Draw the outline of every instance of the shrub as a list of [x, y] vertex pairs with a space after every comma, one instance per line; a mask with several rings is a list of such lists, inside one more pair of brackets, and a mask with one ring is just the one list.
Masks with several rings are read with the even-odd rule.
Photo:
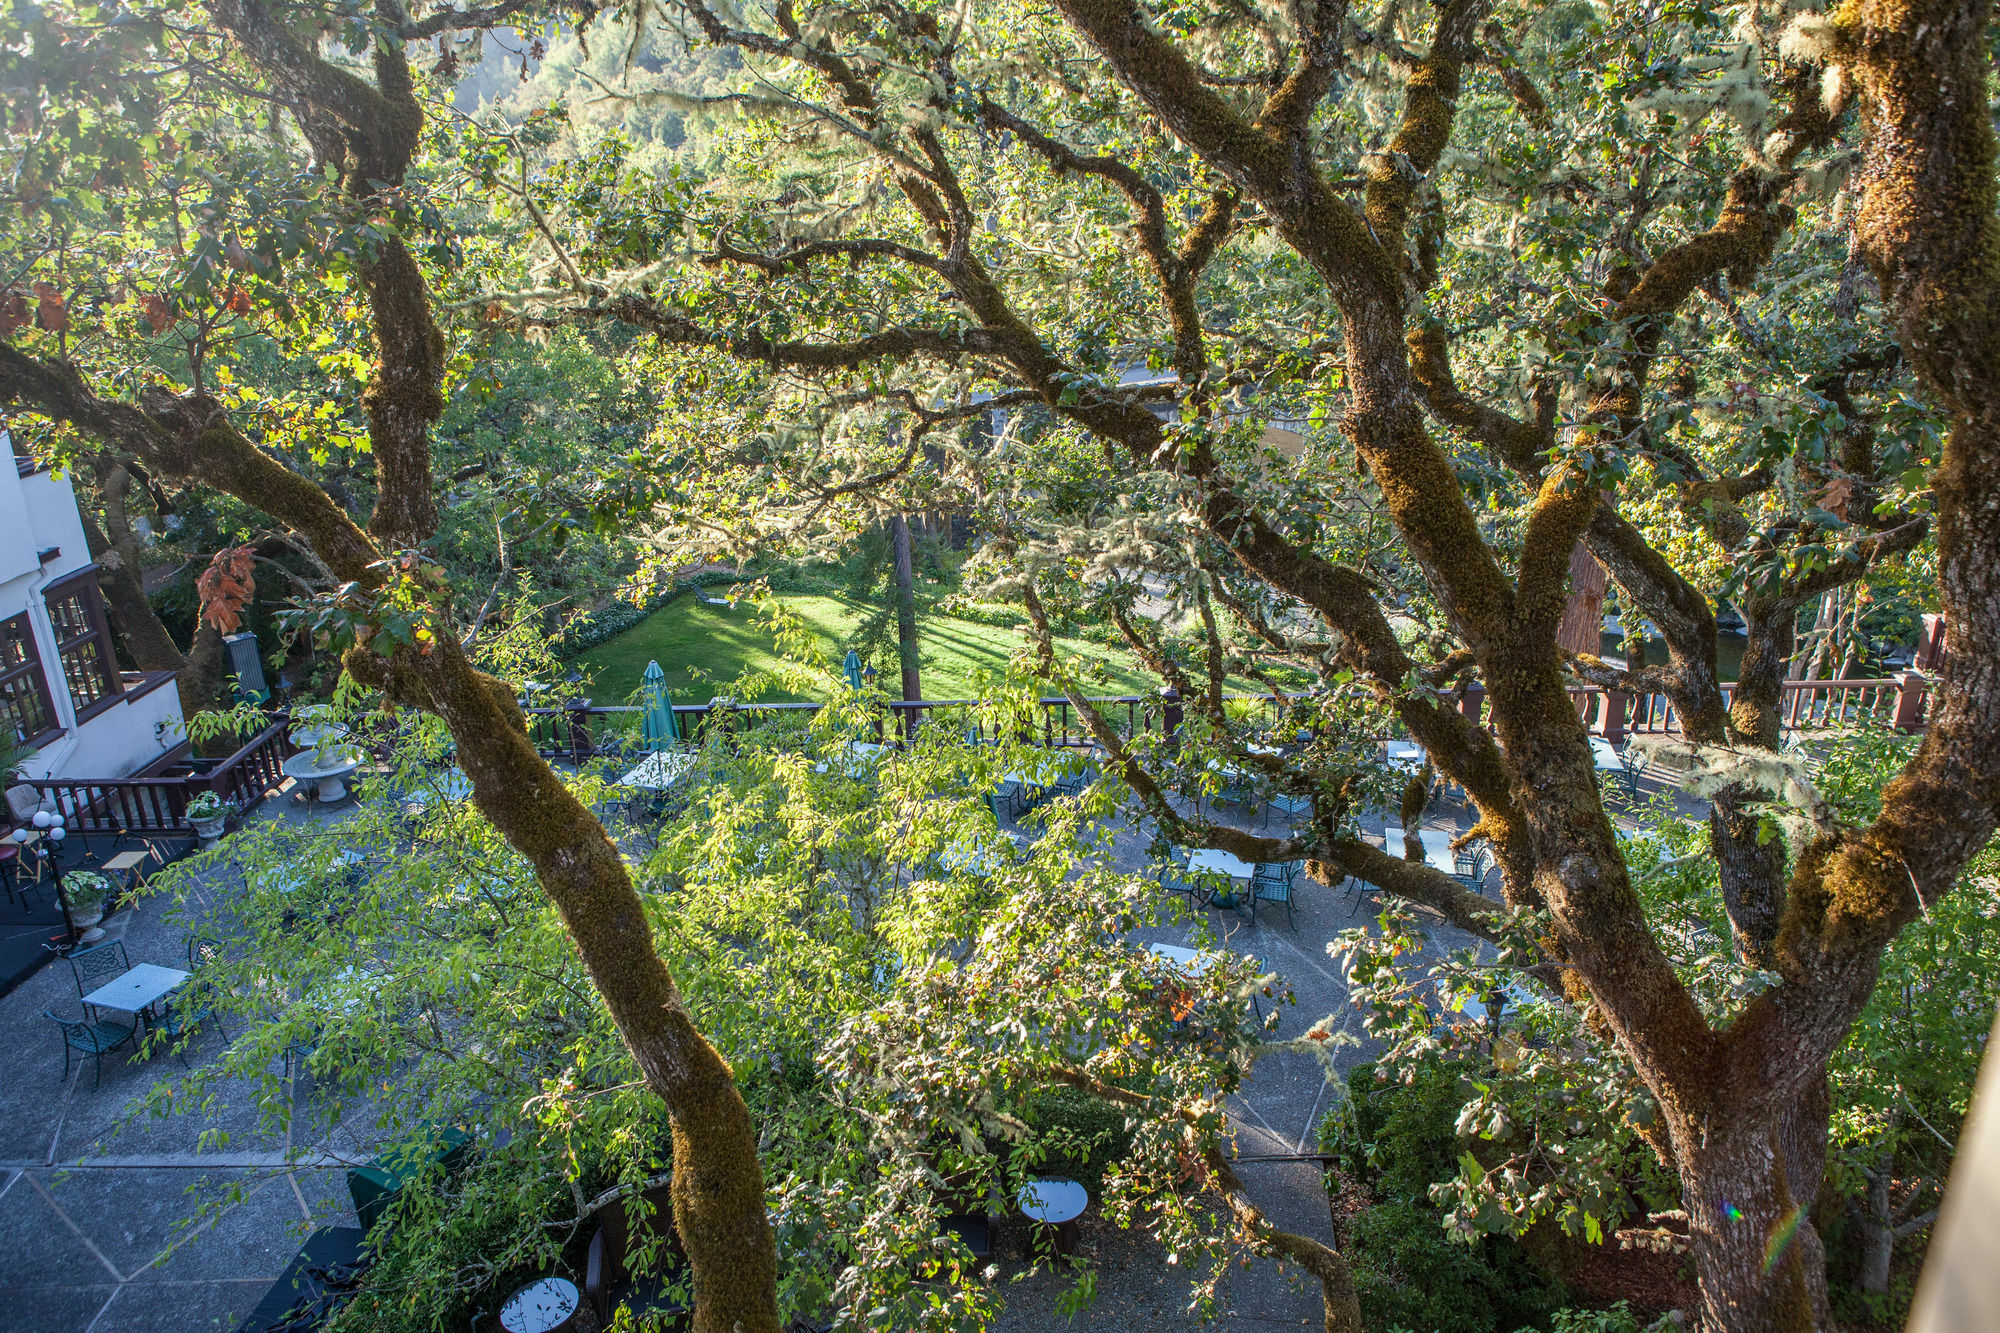
[[1036, 1130], [1039, 1141], [1048, 1153], [1037, 1169], [1037, 1175], [1070, 1177], [1085, 1187], [1095, 1199], [1101, 1195], [1105, 1172], [1131, 1149], [1133, 1134], [1126, 1126], [1127, 1111], [1104, 1100], [1073, 1089], [1061, 1088], [1036, 1093], [1022, 1108], [1023, 1118]]
[[1443, 1230], [1440, 1213], [1425, 1205], [1389, 1201], [1363, 1211], [1351, 1224], [1348, 1247], [1365, 1328], [1400, 1326], [1426, 1333], [1505, 1333], [1540, 1326], [1564, 1305], [1564, 1289], [1540, 1271], [1513, 1241], [1489, 1235], [1470, 1248], [1452, 1241]]
[[1349, 1077], [1350, 1100], [1320, 1124], [1320, 1143], [1349, 1178], [1366, 1183], [1377, 1203], [1353, 1218], [1347, 1243], [1365, 1326], [1372, 1328], [1403, 1327], [1428, 1333], [1508, 1333], [1539, 1326], [1556, 1314], [1566, 1299], [1562, 1285], [1537, 1266], [1516, 1240], [1488, 1235], [1469, 1247], [1452, 1240], [1443, 1229], [1443, 1213], [1430, 1202], [1430, 1185], [1453, 1177], [1462, 1148], [1455, 1125], [1465, 1099], [1463, 1070], [1456, 1064], [1440, 1063], [1421, 1068], [1411, 1084], [1374, 1082], [1375, 1066], [1359, 1065]]
[[1321, 1123], [1322, 1150], [1337, 1155], [1341, 1167], [1351, 1178], [1367, 1182], [1377, 1199], [1429, 1206], [1431, 1184], [1453, 1177], [1461, 1151], [1455, 1123], [1465, 1100], [1462, 1074], [1456, 1065], [1436, 1064], [1420, 1071], [1412, 1084], [1376, 1083], [1374, 1064], [1357, 1065], [1349, 1077], [1350, 1100]]

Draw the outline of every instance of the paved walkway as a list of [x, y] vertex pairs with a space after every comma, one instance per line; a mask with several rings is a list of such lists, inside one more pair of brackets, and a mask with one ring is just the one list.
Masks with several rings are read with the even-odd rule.
[[[211, 1111], [124, 1121], [159, 1076], [181, 1072], [169, 1054], [144, 1063], [123, 1050], [105, 1058], [100, 1087], [87, 1057], [64, 1079], [61, 1041], [42, 1011], [76, 1016], [78, 993], [68, 966], [57, 960], [0, 1001], [0, 1047], [9, 1054], [8, 1076], [0, 1081], [0, 1333], [175, 1333], [234, 1328], [286, 1266], [314, 1225], [352, 1220], [344, 1182], [344, 1166], [367, 1155], [360, 1134], [366, 1108], [344, 1116], [317, 1102], [309, 1082], [297, 1089], [302, 1121], [336, 1125], [306, 1142], [259, 1125], [248, 1085], [224, 1089]], [[122, 939], [132, 962], [186, 967], [186, 934], [167, 919], [168, 903], [149, 897], [137, 908], [105, 923], [108, 937]], [[200, 1034], [187, 1054], [191, 1064], [219, 1054], [223, 1040], [212, 1030]], [[203, 1131], [219, 1131], [227, 1140], [202, 1148]]]

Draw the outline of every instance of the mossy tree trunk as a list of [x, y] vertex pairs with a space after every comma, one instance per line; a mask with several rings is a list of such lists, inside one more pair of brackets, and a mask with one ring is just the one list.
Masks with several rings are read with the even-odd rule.
[[[673, 1136], [675, 1225], [690, 1260], [699, 1333], [777, 1333], [776, 1262], [754, 1127], [727, 1063], [698, 1030], [655, 947], [645, 906], [608, 834], [533, 749], [511, 687], [476, 670], [449, 631], [422, 652], [406, 646], [380, 657], [364, 643], [347, 653], [348, 668], [397, 703], [434, 712], [449, 726], [479, 809], [535, 868], [647, 1085], [666, 1104]], [[140, 406], [100, 398], [67, 364], [42, 362], [0, 344], [0, 395], [67, 423], [165, 476], [204, 484], [240, 498], [296, 530], [337, 576], [375, 594], [394, 576], [413, 579], [441, 627], [449, 624], [448, 588], [414, 550], [432, 534], [436, 522], [428, 437], [442, 406], [443, 341], [422, 275], [401, 237], [389, 236], [361, 267], [378, 355], [365, 404], [378, 490], [376, 508], [365, 533], [321, 487], [290, 471], [240, 432], [217, 400], [151, 392]], [[252, 0], [211, 0], [210, 13], [269, 82], [275, 100], [297, 109], [302, 130], [362, 204], [403, 180], [424, 120], [401, 42], [375, 41], [372, 80], [323, 60], [267, 7]], [[383, 0], [376, 17], [392, 29], [405, 20], [400, 7]]]
[[96, 473], [106, 521], [101, 527], [88, 509], [80, 508], [87, 546], [99, 568], [98, 579], [113, 626], [138, 669], [145, 671], [175, 671], [184, 708], [202, 712], [217, 705], [222, 685], [225, 652], [220, 631], [204, 622], [198, 622], [187, 651], [183, 652], [152, 605], [144, 587], [140, 548], [127, 516], [127, 502], [132, 479], [127, 468], [114, 460], [100, 460]]
[[[1299, 255], [1339, 310], [1347, 410], [1341, 426], [1459, 643], [1484, 682], [1494, 734], [1406, 681], [1424, 668], [1399, 642], [1369, 581], [1287, 535], [1199, 438], [1172, 452], [1203, 525], [1252, 578], [1305, 605], [1340, 636], [1342, 662], [1371, 681], [1442, 772], [1468, 791], [1501, 870], [1507, 902], [1550, 912], [1549, 952], [1571, 996], [1586, 995], [1663, 1109], [1666, 1141], [1693, 1210], [1705, 1322], [1721, 1330], [1812, 1328], [1825, 1320], [1825, 1271], [1805, 1208], [1817, 1193], [1826, 1144], [1825, 1066], [1869, 995], [1883, 948], [1928, 894], [1945, 892], [1994, 827], [2000, 769], [2000, 470], [1994, 341], [1993, 152], [1983, 93], [1986, 5], [1867, 0], [1840, 11], [1838, 52], [1870, 115], [1860, 233], [1899, 316], [1904, 348], [1956, 419], [1937, 488], [1941, 586], [1957, 642], [1932, 729], [1873, 826], [1826, 836], [1787, 874], [1742, 804], [1723, 802], [1712, 825], [1740, 950], [1781, 977], [1724, 1030], [1711, 1027], [1651, 932], [1600, 796], [1585, 731], [1570, 701], [1559, 630], [1579, 538], [1619, 586], [1622, 603], [1663, 630], [1669, 660], [1636, 673], [1581, 666], [1624, 690], [1667, 693], [1697, 745], [1767, 748], [1777, 744], [1782, 654], [1795, 608], [1929, 534], [1920, 516], [1856, 542], [1848, 556], [1780, 587], [1752, 623], [1759, 640], [1730, 708], [1717, 673], [1715, 619], [1706, 599], [1598, 488], [1587, 459], [1559, 445], [1618, 454], [1642, 447], [1648, 379], [1668, 329], [1700, 290], [1749, 285], [1792, 223], [1801, 154], [1834, 142], [1845, 93], [1809, 63], [1781, 71], [1788, 110], [1735, 174], [1708, 228], [1612, 267], [1592, 321], [1619, 363], [1535, 393], [1533, 420], [1518, 420], [1455, 389], [1443, 330], [1408, 323], [1438, 276], [1433, 177], [1447, 146], [1487, 0], [1439, 3], [1428, 51], [1407, 57], [1401, 121], [1387, 143], [1361, 159], [1358, 204], [1320, 170], [1314, 116], [1346, 60], [1347, 10], [1338, 4], [1295, 5], [1296, 45], [1262, 107], [1249, 114], [1134, 0], [1057, 0], [1057, 9], [1147, 110], [1219, 180], [1208, 209], [1171, 244], [1172, 217], [1149, 177], [1115, 156], [1084, 154], [988, 100], [981, 120], [1046, 159], [1056, 177], [1087, 176], [1124, 194], [1135, 242], [1154, 270], [1184, 413], [1201, 413], [1211, 381], [1195, 279], [1243, 209]], [[895, 182], [938, 247], [910, 261], [950, 286], [957, 323], [935, 329], [904, 325], [846, 344], [782, 344], [711, 329], [637, 297], [603, 310], [674, 342], [823, 370], [891, 356], [984, 357], [1053, 412], [1117, 447], [1141, 470], [1163, 455], [1163, 425], [1134, 395], [1077, 386], [1077, 373], [1009, 302], [954, 204], [959, 190], [944, 143], [920, 128], [909, 132], [925, 170], [901, 170]], [[1207, 825], [1208, 843], [1260, 861], [1311, 855], [1483, 929], [1477, 910], [1431, 873], [1335, 836], [1279, 841]], [[734, 27], [718, 10], [686, 6], [709, 40], [802, 63], [854, 119], [888, 136], [868, 80], [821, 36]], [[1430, 417], [1485, 445], [1535, 496], [1511, 569], [1483, 534]], [[1690, 481], [1687, 502], [1726, 523], [1769, 475]], [[1160, 789], [1075, 694], [1077, 709], [1143, 798]], [[1574, 397], [1590, 436], [1557, 438], [1562, 392]], [[1058, 674], [1031, 588], [1030, 607], [1048, 669]], [[852, 241], [833, 253], [878, 254], [885, 242]], [[1531, 123], [1544, 102], [1513, 89]], [[784, 259], [750, 256], [763, 273]]]

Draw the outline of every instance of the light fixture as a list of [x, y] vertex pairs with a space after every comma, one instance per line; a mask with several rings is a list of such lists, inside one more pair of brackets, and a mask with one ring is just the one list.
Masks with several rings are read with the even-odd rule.
[[51, 842], [62, 842], [66, 836], [66, 830], [58, 823], [49, 829], [46, 836]]
[[37, 809], [32, 816], [32, 823], [38, 828], [46, 829], [55, 821], [49, 812]]
[[10, 835], [13, 841], [19, 844], [25, 844], [32, 835], [26, 828], [16, 828]]

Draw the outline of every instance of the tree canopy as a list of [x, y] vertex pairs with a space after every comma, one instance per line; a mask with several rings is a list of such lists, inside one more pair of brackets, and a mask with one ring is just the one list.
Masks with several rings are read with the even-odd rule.
[[[1120, 783], [1170, 840], [1360, 877], [1489, 941], [1549, 1003], [1620, 1058], [1615, 1105], [1645, 1105], [1641, 1137], [1683, 1196], [1708, 1324], [1727, 1330], [1824, 1325], [1825, 1265], [1808, 1207], [1826, 1174], [1831, 1073], [1901, 931], [1953, 898], [2000, 809], [1996, 275], [1989, 6], [1856, 0], [1824, 14], [1810, 6], [1446, 4], [819, 4], [434, 7], [163, 1], [18, 10], [4, 31], [12, 166], [0, 386], [35, 445], [229, 495], [267, 516], [319, 576], [305, 603], [357, 682], [448, 727], [482, 811], [542, 883], [673, 1132], [675, 1208], [704, 1329], [776, 1327], [778, 1271], [756, 1126], [739, 1084], [661, 959], [663, 930], [597, 819], [523, 738], [511, 686], [474, 666], [478, 629], [534, 539], [643, 516], [663, 550], [797, 552], [913, 511], [968, 511], [985, 538], [974, 567], [989, 592], [1023, 605], [1033, 668], [1069, 696]], [[1806, 613], [1845, 587], [1945, 616], [1951, 644], [1919, 743], [1876, 803], [1830, 800], [1784, 741], [1783, 687]], [[1582, 682], [1670, 702], [1694, 780], [1709, 797], [1717, 949], [1690, 950], [1610, 821], [1571, 691]], [[1106, 622], [1191, 705], [1193, 756], [1234, 762], [1310, 810], [1296, 834], [1272, 839], [1191, 815], [1168, 799], [1169, 755], [1098, 715], [1050, 645], [1052, 616]], [[1385, 782], [1372, 741], [1403, 730], [1470, 799], [1502, 879], [1505, 908], [1360, 838], [1355, 818]], [[451, 99], [470, 35], [504, 27], [541, 42], [553, 22], [603, 99], [673, 108], [683, 129], [575, 115], [570, 100], [463, 113]], [[1667, 660], [1613, 664], [1557, 635], [1581, 552], [1603, 566], [1624, 617], [1659, 627]], [[1253, 752], [1221, 685], [1236, 670], [1309, 686], [1281, 707], [1310, 744], [1286, 759]], [[1237, 1213], [1248, 1234], [1322, 1278], [1329, 1329], [1360, 1319], [1342, 1256]], [[1718, 660], [1717, 607], [1740, 613], [1747, 640], [1732, 682]], [[1211, 1139], [1195, 1156], [1223, 1201], [1240, 1202]], [[505, 441], [482, 440], [479, 403], [498, 401]], [[1117, 1104], [1139, 1094], [1095, 1074], [1084, 1090]], [[521, 402], [548, 373], [568, 400]], [[1180, 636], [1144, 610], [1163, 602], [1184, 613]], [[471, 510], [495, 544], [466, 555]]]

